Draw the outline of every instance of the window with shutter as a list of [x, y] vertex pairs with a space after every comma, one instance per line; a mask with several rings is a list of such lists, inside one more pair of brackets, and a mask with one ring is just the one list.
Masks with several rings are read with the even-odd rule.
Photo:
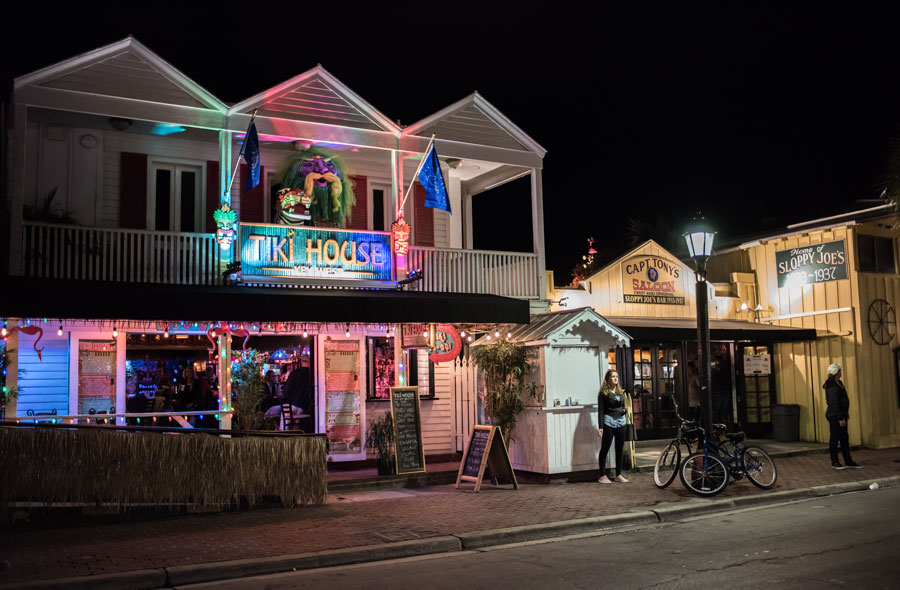
[[430, 247], [434, 247], [434, 209], [425, 206], [426, 192], [423, 186], [417, 180], [414, 185], [414, 216], [415, 224], [413, 228], [415, 239], [415, 244], [419, 246]]
[[264, 189], [265, 169], [261, 166], [260, 175], [261, 183], [249, 191], [244, 189], [246, 176], [248, 172], [246, 164], [242, 164], [240, 168], [240, 182], [241, 190], [239, 218], [241, 222], [249, 222], [260, 223], [264, 221], [265, 201], [265, 193]]
[[353, 207], [348, 225], [349, 229], [365, 230], [368, 229], [368, 188], [367, 177], [363, 176], [351, 176], [350, 178], [354, 183], [354, 192], [357, 204]]

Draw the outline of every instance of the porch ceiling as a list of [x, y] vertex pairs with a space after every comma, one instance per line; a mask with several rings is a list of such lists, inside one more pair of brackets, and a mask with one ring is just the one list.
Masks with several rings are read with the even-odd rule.
[[28, 318], [179, 321], [318, 322], [402, 323], [417, 322], [470, 323], [527, 323], [529, 319], [529, 301], [484, 294], [403, 292], [379, 290], [320, 290], [283, 288], [219, 287], [118, 283], [95, 281], [70, 281], [10, 278], [0, 308], [0, 316]]

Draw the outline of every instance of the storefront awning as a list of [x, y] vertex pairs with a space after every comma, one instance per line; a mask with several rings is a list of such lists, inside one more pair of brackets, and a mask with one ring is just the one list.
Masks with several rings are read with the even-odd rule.
[[[782, 342], [815, 340], [817, 335], [814, 329], [796, 328], [733, 320], [710, 320], [710, 339], [724, 341], [747, 341]], [[634, 340], [643, 341], [653, 340], [672, 341], [684, 340], [689, 341], [697, 341], [697, 327], [695, 318], [647, 318], [613, 317], [606, 316], [608, 321], [628, 332]]]
[[175, 321], [296, 322], [419, 323], [431, 322], [454, 323], [527, 323], [529, 319], [529, 301], [484, 294], [430, 293], [377, 290], [303, 289], [229, 286], [190, 286], [12, 278], [5, 281], [0, 307], [0, 317], [74, 319]]

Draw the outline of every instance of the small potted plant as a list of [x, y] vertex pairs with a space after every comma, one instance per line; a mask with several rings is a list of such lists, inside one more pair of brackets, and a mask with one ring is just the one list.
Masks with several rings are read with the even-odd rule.
[[395, 439], [395, 432], [391, 413], [387, 411], [379, 418], [370, 422], [366, 443], [367, 448], [374, 450], [377, 455], [377, 463], [378, 475], [392, 475], [394, 471], [395, 457], [394, 449]]

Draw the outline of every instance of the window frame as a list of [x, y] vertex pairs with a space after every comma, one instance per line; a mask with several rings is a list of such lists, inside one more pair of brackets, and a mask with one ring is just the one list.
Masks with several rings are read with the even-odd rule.
[[[857, 236], [857, 266], [858, 272], [863, 272], [879, 274], [897, 274], [896, 259], [896, 240], [892, 237], [858, 233]], [[883, 269], [879, 256], [879, 240], [888, 242], [890, 245], [890, 261], [887, 269]], [[871, 249], [874, 257], [872, 267], [864, 266], [863, 255], [863, 241], [871, 241]]]
[[[153, 231], [165, 231], [177, 233], [204, 233], [205, 229], [206, 201], [206, 161], [175, 158], [163, 158], [148, 156], [148, 162], [146, 212], [146, 229]], [[194, 227], [190, 232], [182, 232], [181, 227], [181, 179], [184, 172], [191, 172], [196, 175], [195, 182]], [[157, 170], [170, 170], [169, 219], [169, 230], [156, 230]]]

